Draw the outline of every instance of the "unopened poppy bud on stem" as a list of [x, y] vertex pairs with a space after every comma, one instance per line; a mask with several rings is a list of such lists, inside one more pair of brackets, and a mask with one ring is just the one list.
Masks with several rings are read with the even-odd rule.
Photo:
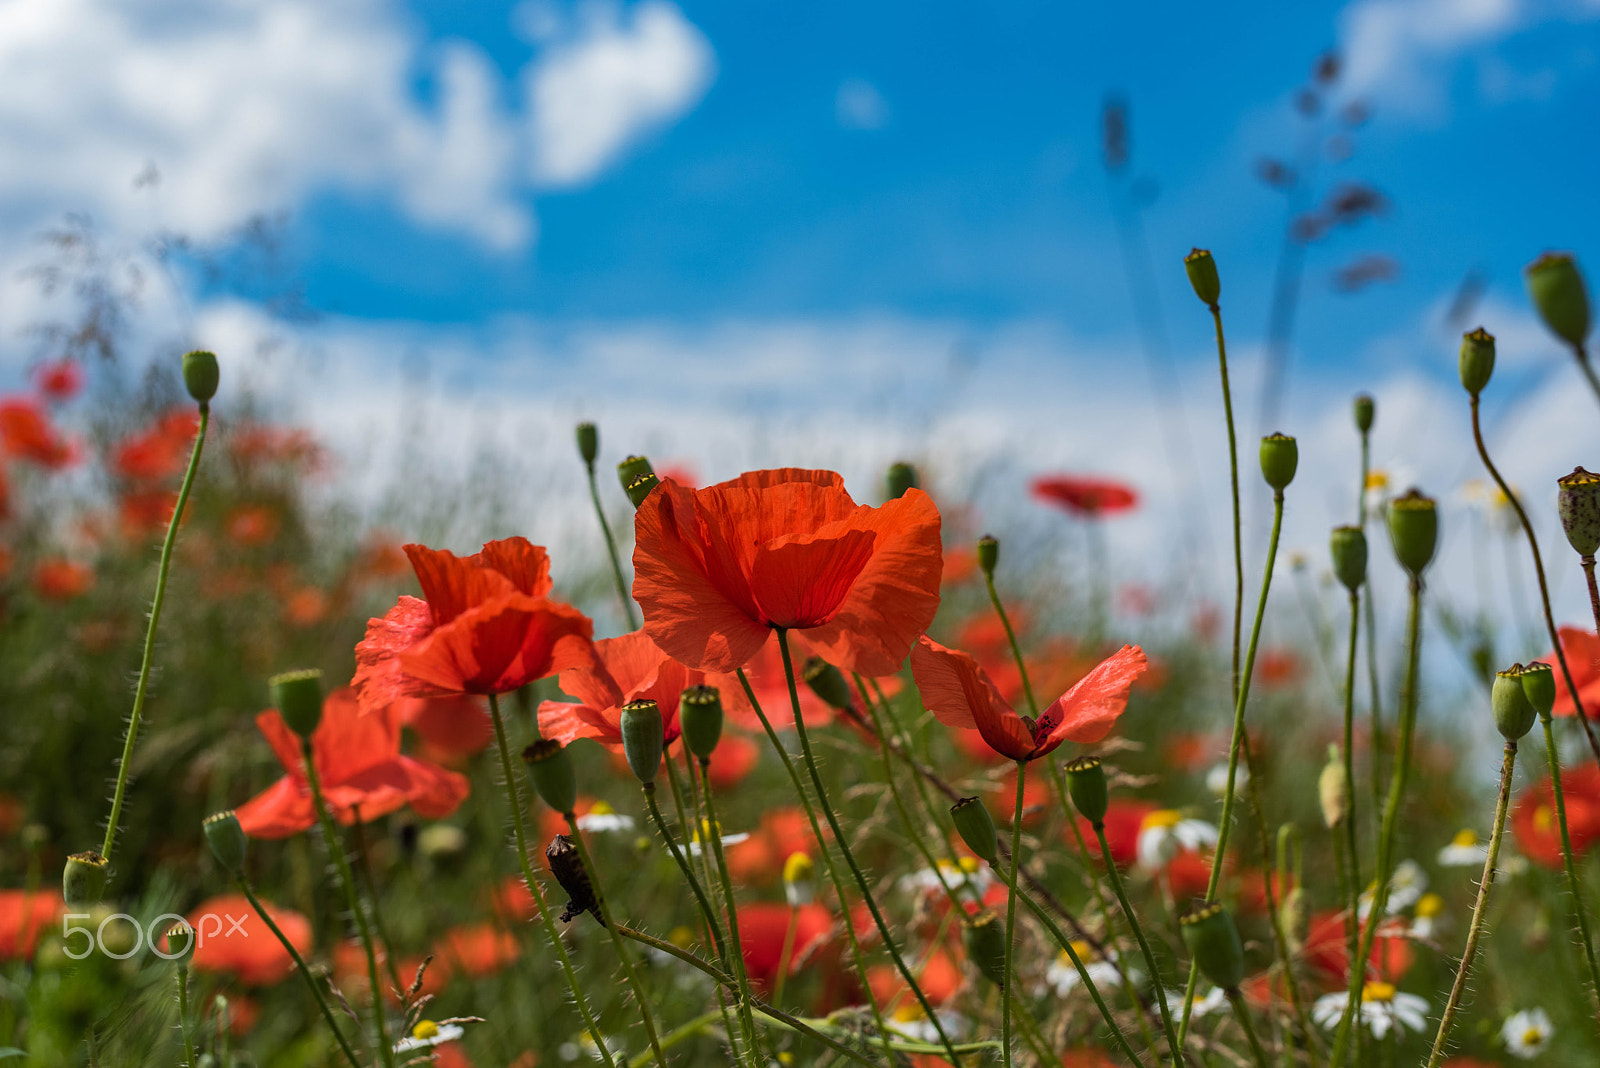
[[271, 677], [268, 683], [273, 702], [284, 722], [300, 737], [309, 738], [320, 723], [323, 699], [320, 670], [311, 669], [287, 672]]
[[182, 358], [182, 374], [187, 392], [195, 401], [203, 406], [208, 405], [218, 389], [220, 376], [217, 358], [214, 353], [203, 350], [197, 350], [186, 353]]
[[1345, 771], [1338, 746], [1329, 745], [1328, 761], [1319, 775], [1318, 786], [1319, 800], [1325, 824], [1330, 829], [1339, 825], [1348, 816], [1348, 797], [1346, 792]]
[[1524, 694], [1535, 713], [1542, 720], [1550, 718], [1557, 694], [1557, 688], [1553, 669], [1549, 663], [1535, 661], [1524, 666], [1519, 678]]
[[664, 742], [663, 716], [658, 703], [650, 699], [641, 699], [625, 703], [620, 712], [620, 731], [625, 756], [632, 771], [642, 783], [654, 782], [660, 767]]
[[903, 497], [907, 490], [919, 487], [920, 483], [917, 471], [911, 464], [904, 462], [896, 462], [889, 466], [886, 476], [887, 499], [894, 500]]
[[1109, 804], [1107, 782], [1102, 763], [1098, 758], [1085, 756], [1074, 759], [1065, 766], [1068, 783], [1068, 791], [1074, 805], [1082, 816], [1098, 827], [1102, 825]]
[[1375, 402], [1371, 395], [1362, 393], [1356, 396], [1353, 403], [1354, 420], [1359, 432], [1364, 434], [1369, 432], [1374, 422], [1375, 414]]
[[1489, 383], [1494, 369], [1496, 356], [1495, 338], [1481, 326], [1463, 335], [1458, 361], [1460, 381], [1470, 395], [1476, 398]]
[[528, 768], [529, 775], [539, 795], [552, 809], [565, 815], [574, 811], [577, 793], [575, 773], [570, 757], [561, 743], [552, 739], [540, 739], [523, 749], [522, 758]]
[[976, 548], [977, 558], [980, 568], [986, 576], [992, 577], [998, 562], [1000, 547], [998, 539], [990, 535], [985, 535], [978, 540]]
[[1214, 259], [1209, 250], [1194, 248], [1184, 259], [1185, 269], [1197, 297], [1209, 307], [1216, 307], [1220, 298], [1220, 279]]
[[1574, 550], [1584, 557], [1593, 557], [1600, 548], [1600, 476], [1586, 470], [1580, 466], [1575, 468], [1572, 473], [1558, 479], [1558, 513], [1567, 537]]
[[1399, 562], [1415, 578], [1419, 578], [1431, 562], [1437, 545], [1438, 521], [1436, 502], [1414, 489], [1391, 501], [1387, 510], [1387, 523], [1393, 548]]
[[1567, 254], [1546, 252], [1525, 268], [1525, 278], [1530, 296], [1546, 326], [1575, 349], [1582, 346], [1589, 330], [1590, 310], [1584, 281], [1573, 258]]
[[1221, 904], [1209, 903], [1179, 919], [1184, 941], [1205, 977], [1223, 990], [1235, 990], [1244, 977], [1244, 957], [1241, 939], [1231, 914]]
[[586, 465], [592, 466], [597, 458], [599, 445], [597, 426], [590, 421], [577, 424], [575, 431], [576, 443], [581, 457]]
[[247, 840], [235, 813], [229, 810], [211, 815], [203, 820], [202, 829], [209, 848], [221, 866], [231, 874], [237, 875], [242, 872], [246, 858]]
[[1262, 438], [1260, 449], [1260, 464], [1264, 479], [1275, 491], [1282, 492], [1293, 480], [1298, 466], [1298, 451], [1296, 439], [1281, 433], [1275, 433]]
[[1330, 553], [1334, 572], [1339, 581], [1351, 594], [1355, 594], [1365, 582], [1368, 562], [1368, 548], [1366, 538], [1361, 528], [1353, 525], [1333, 528], [1330, 540]]
[[659, 483], [659, 477], [653, 472], [646, 471], [625, 484], [625, 492], [636, 509], [641, 506], [650, 493]]
[[719, 691], [714, 687], [702, 685], [685, 689], [681, 694], [679, 715], [683, 739], [689, 751], [702, 761], [708, 761], [719, 743], [723, 727], [724, 715]]
[[834, 709], [844, 711], [852, 708], [852, 698], [849, 685], [840, 670], [820, 657], [810, 656], [802, 668], [802, 679], [818, 697]]
[[1515, 664], [1510, 668], [1496, 673], [1491, 692], [1491, 707], [1497, 730], [1509, 741], [1517, 741], [1527, 734], [1537, 718], [1536, 710], [1526, 695], [1521, 676], [1525, 670], [1521, 664]]
[[649, 460], [642, 456], [630, 455], [617, 465], [617, 472], [620, 484], [626, 490], [630, 484], [641, 475], [653, 473], [653, 468]]
[[185, 921], [181, 921], [168, 929], [164, 937], [166, 954], [171, 958], [186, 961], [192, 956], [196, 941], [195, 929]]
[[966, 923], [963, 934], [967, 955], [981, 975], [1003, 989], [1006, 984], [1006, 944], [1004, 922], [993, 912], [986, 909], [979, 912]]
[[950, 812], [956, 828], [966, 846], [976, 855], [998, 870], [998, 836], [996, 826], [990, 813], [980, 798], [975, 796], [961, 799], [951, 806]]
[[63, 873], [63, 896], [68, 907], [76, 910], [89, 908], [98, 903], [103, 895], [109, 872], [109, 861], [99, 853], [92, 850], [69, 855]]

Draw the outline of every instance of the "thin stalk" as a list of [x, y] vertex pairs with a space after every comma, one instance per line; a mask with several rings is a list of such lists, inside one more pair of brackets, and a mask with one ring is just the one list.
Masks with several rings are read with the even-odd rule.
[[1242, 531], [1238, 452], [1228, 369], [1225, 336], [1219, 304], [1212, 304], [1208, 306], [1213, 318], [1219, 361], [1219, 371], [1224, 404], [1224, 411], [1228, 434], [1232, 507], [1235, 584], [1235, 594], [1231, 654], [1232, 688], [1236, 698], [1240, 684], [1240, 657], [1244, 587], [1244, 576], [1242, 554]]
[[301, 742], [302, 754], [313, 803], [325, 843], [345, 893], [347, 906], [353, 915], [366, 960], [373, 1005], [373, 1015], [380, 1060], [388, 1068], [393, 1068], [396, 1062], [393, 1046], [389, 1039], [373, 936], [365, 905], [323, 794], [319, 775], [316, 769], [311, 738], [302, 735]]
[[1343, 727], [1343, 760], [1346, 800], [1343, 820], [1347, 851], [1350, 921], [1348, 933], [1350, 960], [1354, 958], [1361, 881], [1356, 822], [1355, 783], [1353, 745], [1354, 694], [1359, 623], [1360, 591], [1351, 591], [1350, 596], [1350, 623], [1348, 653], [1345, 680], [1345, 701]]
[[339, 1027], [323, 994], [298, 950], [281, 930], [260, 902], [246, 878], [240, 873], [235, 879], [241, 891], [253, 908], [290, 956], [317, 1004], [322, 1015], [352, 1068], [362, 1068], [362, 1065]]
[[1249, 1014], [1249, 1010], [1241, 993], [1236, 987], [1225, 992], [1236, 1017], [1247, 1037], [1257, 1068], [1269, 1068], [1269, 1060], [1258, 1038]]
[[1181, 1045], [1174, 1029], [1167, 1001], [1165, 986], [1160, 977], [1160, 972], [1153, 950], [1127, 897], [1106, 837], [1103, 820], [1093, 824], [1111, 885], [1122, 912], [1133, 931], [1155, 987], [1158, 1006], [1174, 1068], [1180, 1068], [1184, 1064]]
[[557, 957], [579, 1013], [596, 1046], [597, 1052], [607, 1068], [616, 1068], [615, 1060], [606, 1044], [578, 981], [572, 963], [544, 898], [542, 890], [528, 858], [524, 812], [497, 694], [489, 694], [488, 699], [512, 820], [515, 846], [523, 877]]
[[1595, 555], [1583, 555], [1580, 562], [1586, 577], [1586, 583], [1591, 604], [1592, 613], [1596, 623], [1597, 633], [1600, 633], [1600, 587], [1597, 587], [1596, 572], [1596, 562]]
[[659, 832], [665, 841], [671, 854], [692, 890], [711, 935], [718, 959], [726, 966], [730, 964], [727, 947], [713, 908], [687, 860], [678, 846], [660, 811], [657, 801], [654, 781], [642, 784], [649, 812]]
[[778, 969], [773, 986], [773, 1001], [781, 1004], [787, 977], [793, 958], [794, 945], [797, 934], [800, 910], [797, 906], [791, 905], [789, 918], [786, 926], [784, 939], [781, 948]]
[[[1381, 691], [1376, 646], [1375, 610], [1372, 585], [1369, 581], [1364, 587], [1362, 601], [1365, 618], [1367, 672], [1369, 687], [1369, 717], [1370, 723], [1369, 754], [1371, 791], [1374, 815], [1381, 810], [1382, 802], [1381, 775], [1383, 736], [1381, 728]], [[1365, 532], [1367, 519], [1366, 488], [1370, 472], [1370, 430], [1362, 430], [1361, 435], [1361, 481], [1358, 490], [1358, 526]]]
[[1561, 836], [1563, 860], [1569, 888], [1573, 898], [1574, 915], [1584, 949], [1592, 988], [1597, 998], [1600, 998], [1600, 967], [1597, 962], [1588, 920], [1583, 891], [1572, 849], [1560, 772], [1559, 754], [1556, 746], [1551, 716], [1541, 716], [1551, 778], [1553, 795]]
[[188, 966], [180, 961], [176, 969], [176, 975], [179, 1010], [179, 1023], [184, 1049], [184, 1068], [196, 1068], [196, 1055], [190, 1022], [190, 1013], [188, 991]]
[[[701, 1015], [681, 1025], [662, 1037], [660, 1045], [663, 1050], [671, 1050], [703, 1032], [721, 1016], [720, 1011], [712, 1011]], [[653, 1051], [644, 1051], [627, 1061], [627, 1068], [646, 1068], [653, 1058]]]
[[127, 728], [114, 791], [111, 810], [100, 854], [109, 861], [111, 856], [119, 823], [130, 765], [146, 699], [154, 652], [157, 629], [164, 602], [170, 567], [179, 525], [195, 480], [209, 424], [209, 404], [199, 404], [200, 423], [186, 471], [160, 554], [156, 588], [149, 616], [133, 704]]
[[1038, 714], [1038, 704], [1023, 658], [1015, 632], [997, 592], [992, 574], [985, 573], [985, 578], [987, 589], [991, 602], [1002, 624], [1022, 681], [1030, 715], [1036, 718]]
[[590, 495], [605, 541], [618, 596], [631, 630], [637, 630], [640, 626], [634, 603], [628, 591], [614, 537], [604, 511], [598, 492], [595, 465], [587, 460], [585, 464]]
[[738, 1008], [741, 1024], [748, 1031], [746, 1055], [754, 1063], [759, 1063], [762, 1057], [753, 1021], [750, 1017], [750, 1006], [753, 996], [743, 956], [736, 903], [721, 841], [721, 827], [717, 816], [709, 770], [709, 758], [701, 756], [699, 761], [708, 828], [704, 836], [709, 842], [710, 849], [715, 859], [716, 872], [722, 889], [727, 917], [729, 941], [740, 950], [733, 958], [735, 976], [738, 981], [740, 1002]]
[[1493, 827], [1483, 874], [1480, 881], [1466, 943], [1456, 977], [1444, 1011], [1426, 1068], [1438, 1068], [1446, 1049], [1454, 1021], [1476, 953], [1478, 944], [1486, 919], [1488, 898], [1496, 875], [1496, 867], [1508, 806], [1515, 760], [1518, 746], [1516, 740], [1507, 740], [1505, 744], [1501, 778]]
[[[953, 1065], [959, 1066], [961, 1062], [943, 1025], [894, 942], [893, 935], [879, 908], [829, 801], [811, 747], [797, 690], [796, 677], [788, 644], [786, 628], [775, 628], [784, 665], [797, 734], [801, 745], [803, 760], [816, 793], [818, 803], [833, 832], [840, 851], [852, 873], [891, 959], [937, 1033]], [[819, 840], [819, 846], [825, 848], [825, 844]]]
[[[1011, 1003], [1014, 990], [1013, 961], [1013, 947], [1017, 893], [1007, 894], [1004, 964], [1003, 973], [1005, 980], [1002, 1002], [1002, 1042], [1004, 1064], [1009, 1068], [1014, 1063], [1011, 1039]], [[1027, 762], [1018, 759], [1016, 773], [1016, 793], [1012, 817], [1010, 886], [1016, 886], [1020, 857], [1021, 832]]]
[[[1534, 529], [1520, 501], [1494, 465], [1490, 458], [1482, 435], [1479, 414], [1479, 397], [1475, 393], [1471, 399], [1471, 415], [1474, 440], [1481, 460], [1503, 494], [1514, 508], [1528, 541], [1538, 582], [1546, 629], [1567, 686], [1572, 697], [1575, 710], [1596, 764], [1600, 767], [1600, 742], [1583, 707], [1577, 687], [1574, 682], [1553, 616], [1547, 581]], [[1587, 368], [1587, 361], [1582, 359], [1582, 364]]]
[[1591, 364], [1584, 344], [1580, 342], [1572, 346], [1574, 354], [1580, 369], [1597, 398], [1600, 399], [1600, 380]]

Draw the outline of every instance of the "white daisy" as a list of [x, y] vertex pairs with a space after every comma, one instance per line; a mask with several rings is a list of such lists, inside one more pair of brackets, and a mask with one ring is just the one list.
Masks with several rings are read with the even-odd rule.
[[[921, 1010], [920, 1005], [913, 1001], [898, 1007], [887, 1022], [889, 1029], [913, 1041], [928, 1043], [936, 1043], [941, 1041], [938, 1031]], [[946, 1034], [954, 1041], [962, 1040], [967, 1033], [968, 1025], [966, 1018], [952, 1011], [940, 1009], [935, 1012]]]
[[[1224, 761], [1212, 767], [1208, 772], [1206, 778], [1206, 787], [1210, 792], [1218, 797], [1223, 797], [1227, 791], [1227, 781], [1228, 767]], [[1235, 784], [1234, 791], [1236, 797], [1248, 782], [1248, 770], [1242, 762], [1235, 767]]]
[[[1073, 940], [1071, 945], [1084, 965], [1087, 973], [1097, 988], [1103, 991], [1120, 987], [1125, 973], [1131, 982], [1137, 985], [1143, 977], [1139, 973], [1126, 967], [1121, 968], [1107, 959], [1100, 957], [1086, 941]], [[1045, 977], [1046, 983], [1058, 996], [1065, 996], [1080, 985], [1082, 979], [1066, 951], [1061, 951], [1047, 969]]]
[[1501, 1030], [1501, 1037], [1511, 1055], [1520, 1059], [1532, 1059], [1547, 1048], [1553, 1035], [1553, 1026], [1547, 1013], [1541, 1007], [1517, 1012], [1506, 1020]]
[[603, 801], [597, 801], [584, 815], [577, 817], [577, 825], [580, 830], [590, 833], [599, 833], [632, 831], [636, 824], [632, 817], [617, 813], [610, 805]]
[[447, 1042], [458, 1040], [465, 1034], [464, 1028], [455, 1024], [438, 1024], [433, 1021], [424, 1019], [419, 1021], [412, 1029], [411, 1036], [400, 1041], [394, 1047], [395, 1052], [402, 1053], [431, 1048]]
[[1441, 925], [1444, 908], [1444, 899], [1439, 895], [1431, 892], [1425, 894], [1418, 900], [1411, 925], [1407, 933], [1414, 939], [1428, 940], [1433, 937]]
[[1488, 844], [1479, 839], [1475, 831], [1471, 829], [1462, 829], [1452, 839], [1450, 844], [1441, 849], [1436, 860], [1442, 867], [1481, 867], [1488, 856]]
[[[1219, 987], [1213, 987], [1205, 996], [1198, 999], [1192, 1005], [1191, 1014], [1194, 1018], [1230, 1010], [1225, 991]], [[1184, 991], [1168, 991], [1168, 1005], [1181, 1006], [1184, 998]]]
[[[1375, 1038], [1383, 1038], [1393, 1029], [1398, 1035], [1408, 1031], [1421, 1032], [1427, 1028], [1428, 1001], [1420, 996], [1397, 991], [1392, 984], [1379, 981], [1370, 981], [1363, 986], [1359, 1011], [1359, 1023], [1366, 1025]], [[1313, 1004], [1312, 1017], [1320, 1026], [1331, 1030], [1338, 1027], [1347, 1003], [1347, 993], [1340, 992], [1324, 995]]]
[[1218, 840], [1218, 830], [1214, 825], [1201, 820], [1186, 818], [1178, 811], [1169, 809], [1151, 812], [1144, 817], [1137, 838], [1137, 856], [1139, 868], [1148, 872], [1160, 871], [1182, 850], [1197, 851], [1215, 846]]
[[900, 878], [897, 884], [902, 891], [910, 893], [926, 893], [941, 892], [941, 874], [943, 885], [955, 890], [966, 889], [975, 897], [981, 899], [996, 878], [988, 865], [974, 857], [964, 855], [956, 864], [942, 859], [938, 861], [938, 869], [926, 868], [916, 870]]
[[[701, 855], [702, 845], [702, 838], [709, 840], [711, 829], [711, 821], [702, 818], [700, 827], [688, 843], [688, 849], [691, 855], [697, 857]], [[720, 843], [725, 848], [746, 841], [750, 837], [749, 833], [737, 833], [720, 835]], [[720, 822], [717, 829], [720, 833]]]
[[[1429, 877], [1417, 861], [1407, 858], [1397, 864], [1390, 882], [1390, 887], [1385, 909], [1386, 915], [1392, 915], [1405, 910], [1416, 904], [1427, 890]], [[1366, 919], [1370, 913], [1376, 883], [1369, 885], [1361, 898], [1359, 914], [1362, 919]]]

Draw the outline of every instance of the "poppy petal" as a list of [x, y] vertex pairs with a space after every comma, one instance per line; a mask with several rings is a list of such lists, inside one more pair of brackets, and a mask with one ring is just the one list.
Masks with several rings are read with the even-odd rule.
[[537, 717], [540, 737], [552, 739], [565, 745], [582, 738], [592, 738], [607, 744], [621, 744], [620, 728], [611, 725], [595, 711], [582, 703], [544, 701], [538, 706]]
[[460, 558], [448, 550], [439, 550], [416, 544], [406, 544], [403, 548], [409, 559], [437, 625], [450, 622], [469, 609], [518, 590], [510, 578], [482, 565], [476, 557]]
[[1103, 661], [1047, 708], [1036, 725], [1035, 734], [1041, 745], [1050, 744], [1052, 748], [1063, 740], [1085, 743], [1099, 742], [1108, 734], [1119, 716], [1126, 710], [1131, 685], [1149, 666], [1144, 652], [1138, 646], [1124, 645], [1119, 651]]
[[872, 555], [876, 534], [865, 530], [846, 530], [837, 536], [787, 535], [759, 547], [752, 564], [751, 585], [760, 611], [775, 627], [808, 629], [822, 625], [834, 615]]
[[991, 748], [1013, 759], [1027, 759], [1035, 748], [1032, 736], [1020, 717], [1003, 702], [992, 682], [969, 654], [944, 647], [923, 636], [911, 650], [912, 673], [924, 704], [941, 723], [958, 728], [977, 728]]
[[470, 609], [399, 654], [398, 660], [415, 697], [435, 692], [502, 694], [560, 670], [593, 662], [591, 620], [570, 606], [513, 594]]
[[263, 839], [280, 839], [290, 837], [311, 828], [317, 820], [308, 787], [304, 781], [285, 775], [262, 792], [236, 808], [235, 813], [245, 834], [251, 837]]
[[398, 661], [399, 654], [427, 636], [434, 626], [434, 618], [427, 601], [403, 594], [384, 617], [369, 619], [365, 637], [355, 648], [357, 666], [352, 685], [365, 712], [389, 706], [409, 695], [410, 688]]
[[535, 598], [547, 598], [551, 590], [550, 561], [546, 548], [532, 544], [522, 536], [486, 542], [478, 553], [467, 560], [496, 572], [508, 579], [519, 592]]

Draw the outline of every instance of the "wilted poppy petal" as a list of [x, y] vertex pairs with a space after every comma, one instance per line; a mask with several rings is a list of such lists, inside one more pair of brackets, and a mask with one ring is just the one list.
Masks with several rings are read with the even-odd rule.
[[1125, 644], [1119, 651], [1103, 661], [1047, 708], [1036, 725], [1035, 737], [1052, 748], [1063, 740], [1085, 743], [1097, 742], [1104, 738], [1125, 709], [1132, 684], [1147, 668], [1147, 660], [1141, 648]]

